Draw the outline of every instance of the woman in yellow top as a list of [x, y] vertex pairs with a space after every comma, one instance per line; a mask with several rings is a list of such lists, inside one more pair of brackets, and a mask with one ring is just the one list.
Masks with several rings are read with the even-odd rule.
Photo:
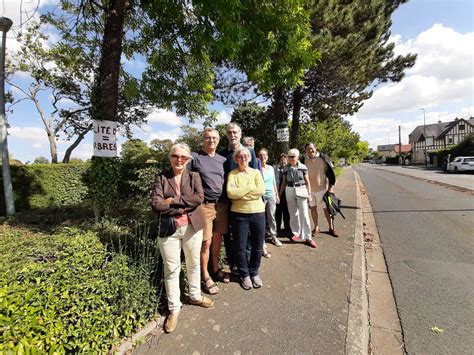
[[[249, 150], [243, 146], [234, 151], [233, 157], [238, 165], [238, 168], [230, 172], [227, 179], [227, 193], [229, 198], [232, 202], [231, 210], [232, 220], [232, 230], [237, 258], [237, 262], [241, 278], [241, 285], [246, 290], [250, 290], [252, 287], [257, 288], [263, 287], [263, 283], [259, 275], [259, 270], [263, 248], [265, 232], [265, 207], [262, 197], [265, 191], [263, 178], [259, 170], [250, 168], [249, 163], [251, 155]], [[250, 259], [248, 256], [248, 247], [250, 244]]]

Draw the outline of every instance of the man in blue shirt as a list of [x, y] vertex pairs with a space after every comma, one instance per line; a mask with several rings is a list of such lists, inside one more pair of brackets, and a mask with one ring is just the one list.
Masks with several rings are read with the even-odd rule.
[[[206, 293], [215, 294], [219, 291], [214, 281], [229, 282], [229, 274], [219, 269], [219, 259], [222, 239], [222, 235], [227, 233], [228, 223], [227, 202], [221, 199], [224, 186], [224, 164], [227, 160], [223, 157], [215, 152], [219, 143], [219, 136], [218, 131], [212, 128], [206, 128], [202, 135], [203, 150], [192, 153], [192, 159], [189, 165], [189, 169], [200, 173], [201, 178], [204, 191], [204, 201], [202, 205], [202, 210], [204, 217], [203, 242], [201, 250], [201, 267], [203, 288]], [[211, 276], [209, 272], [210, 268], [213, 271]], [[211, 267], [209, 267], [209, 260], [211, 260]]]

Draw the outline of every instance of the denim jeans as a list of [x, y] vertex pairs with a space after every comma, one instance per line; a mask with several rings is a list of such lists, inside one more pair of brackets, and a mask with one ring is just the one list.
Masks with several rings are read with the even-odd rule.
[[[240, 213], [232, 212], [232, 231], [237, 259], [237, 263], [241, 277], [252, 276], [258, 276], [262, 256], [265, 233], [265, 213]], [[250, 254], [249, 256], [248, 249], [250, 245]]]

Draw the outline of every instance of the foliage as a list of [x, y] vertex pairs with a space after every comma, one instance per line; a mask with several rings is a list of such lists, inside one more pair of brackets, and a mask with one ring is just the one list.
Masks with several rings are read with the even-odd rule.
[[172, 140], [168, 139], [161, 140], [159, 139], [153, 139], [150, 143], [150, 147], [152, 151], [152, 159], [160, 163], [165, 165], [169, 163], [169, 158], [168, 156], [172, 145], [174, 144]]
[[[14, 200], [17, 211], [28, 209], [59, 208], [82, 205], [88, 189], [84, 181], [85, 176], [88, 168], [87, 164], [79, 165], [57, 164], [34, 164], [27, 166], [11, 167], [12, 182], [14, 193]], [[3, 192], [0, 196], [0, 212], [4, 213]], [[3, 190], [3, 183], [0, 190]]]
[[358, 145], [360, 138], [358, 134], [352, 131], [349, 123], [341, 118], [334, 117], [334, 118], [320, 122], [315, 123], [307, 123], [302, 125], [302, 129], [300, 143], [298, 147], [302, 152], [304, 148], [304, 144], [311, 142], [315, 143], [318, 150], [327, 154], [333, 158], [333, 159], [343, 157], [350, 159], [353, 157], [358, 156]]
[[194, 127], [192, 127], [188, 125], [183, 125], [182, 124], [181, 129], [183, 133], [176, 141], [176, 143], [180, 142], [181, 143], [185, 143], [190, 147], [191, 151], [197, 151], [202, 149], [202, 131]]
[[51, 162], [48, 159], [42, 156], [38, 157], [34, 160], [32, 164], [48, 164]]
[[[92, 128], [91, 117], [91, 96], [98, 63], [100, 43], [97, 37], [102, 27], [91, 8], [85, 1], [80, 9], [86, 13], [84, 17], [79, 17], [79, 7], [70, 1], [60, 1], [60, 10], [44, 14], [39, 22], [33, 23], [23, 32], [19, 34], [18, 39], [21, 44], [20, 51], [13, 57], [8, 69], [9, 73], [22, 72], [32, 75], [29, 85], [24, 85], [14, 77], [8, 78], [10, 85], [14, 86], [20, 94], [14, 104], [25, 99], [33, 101], [44, 126], [50, 143], [51, 159], [54, 164], [58, 161], [56, 143], [58, 136], [62, 134], [72, 143], [66, 151], [63, 162], [68, 163], [72, 152]], [[137, 80], [121, 69], [118, 92], [119, 112], [117, 120], [124, 125], [127, 132], [131, 123], [142, 123], [148, 112], [148, 106], [138, 90], [134, 90], [138, 85]], [[39, 101], [42, 92], [49, 93], [52, 98], [49, 106], [44, 104], [44, 100]], [[46, 34], [46, 28], [60, 37], [60, 41], [53, 42]]]
[[452, 159], [458, 156], [474, 156], [474, 133], [471, 133], [461, 142], [451, 148], [439, 150], [435, 153], [438, 157], [438, 164], [442, 163], [445, 157], [447, 157], [450, 153]]
[[118, 199], [118, 184], [120, 180], [120, 170], [118, 158], [106, 158], [93, 156], [92, 158], [90, 167], [87, 178], [89, 196], [94, 204], [94, 209], [96, 217], [100, 217], [104, 211], [107, 214], [113, 210]]
[[241, 125], [243, 136], [251, 136], [255, 138], [255, 149], [256, 154], [260, 148], [266, 148], [269, 153], [269, 160], [275, 162], [280, 153], [280, 148], [276, 139], [276, 132], [272, 121], [269, 116], [269, 111], [262, 106], [255, 103], [246, 103], [236, 106], [231, 117], [231, 121]]
[[3, 226], [3, 232], [0, 238], [0, 329], [0, 353], [105, 353], [123, 337], [131, 334], [135, 329], [154, 316], [157, 308], [156, 292], [149, 282], [149, 269], [130, 265], [128, 256], [108, 252], [95, 234], [90, 232], [80, 233], [71, 229], [57, 235], [35, 235], [22, 231], [12, 231]]
[[[405, 0], [388, 1], [370, 0], [358, 0], [352, 1], [338, 0], [332, 1], [320, 0], [312, 3], [311, 10], [313, 46], [321, 52], [321, 59], [306, 71], [303, 84], [291, 93], [291, 106], [288, 101], [279, 106], [280, 110], [293, 108], [291, 140], [294, 144], [298, 141], [300, 121], [321, 121], [339, 115], [351, 114], [358, 111], [364, 101], [371, 97], [374, 88], [381, 83], [400, 81], [404, 75], [404, 70], [413, 66], [416, 58], [414, 54], [395, 55], [395, 44], [389, 41], [390, 35], [391, 15]], [[289, 93], [274, 96], [274, 101], [282, 100], [286, 97], [290, 97]]]
[[[11, 171], [15, 205], [17, 211], [35, 210], [46, 209], [55, 214], [59, 213], [56, 209], [66, 210], [69, 208], [90, 207], [89, 180], [92, 176], [89, 163], [79, 163], [75, 164], [34, 164], [26, 166], [12, 166]], [[110, 212], [134, 215], [135, 212], [137, 219], [149, 212], [150, 194], [155, 175], [167, 165], [157, 163], [135, 164], [119, 162], [113, 165], [114, 176], [119, 179], [116, 183], [116, 197], [122, 202], [114, 206], [109, 206]], [[3, 197], [3, 183], [0, 187], [0, 214], [5, 215]], [[110, 200], [110, 205], [114, 201]]]
[[152, 150], [148, 147], [146, 143], [139, 139], [130, 139], [122, 144], [121, 157], [123, 162], [128, 163], [145, 163], [152, 155]]

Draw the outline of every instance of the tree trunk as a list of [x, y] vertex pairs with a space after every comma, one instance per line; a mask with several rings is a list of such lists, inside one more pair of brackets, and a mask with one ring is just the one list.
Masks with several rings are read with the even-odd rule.
[[[276, 86], [273, 93], [272, 113], [274, 124], [277, 124], [285, 122], [286, 123], [285, 127], [287, 127], [288, 121], [288, 116], [286, 110], [286, 104], [285, 89], [281, 86]], [[289, 142], [278, 142], [278, 148], [279, 152], [284, 152], [286, 153], [289, 149]]]
[[92, 125], [90, 125], [87, 129], [80, 133], [73, 143], [67, 148], [64, 156], [62, 162], [66, 164], [69, 163], [72, 152], [79, 144], [84, 138], [87, 133], [92, 129]]
[[126, 10], [129, 5], [128, 0], [112, 0], [107, 11], [102, 42], [101, 60], [99, 67], [97, 80], [91, 116], [95, 119], [104, 120], [117, 121], [118, 89], [118, 85], [120, 69], [120, 62], [122, 51], [123, 29]]
[[292, 146], [297, 146], [299, 138], [300, 126], [301, 109], [302, 105], [303, 93], [301, 87], [298, 87], [293, 93], [293, 111], [292, 124], [290, 136], [290, 141]]
[[[110, 0], [108, 8], [105, 14], [106, 16], [102, 41], [101, 56], [97, 77], [91, 99], [92, 106], [91, 111], [91, 118], [97, 120], [102, 120], [117, 121], [118, 89], [124, 27], [125, 14], [129, 5], [129, 0]], [[114, 202], [117, 197], [119, 173], [118, 172], [118, 163], [116, 159], [101, 157], [92, 157], [92, 162], [91, 169], [99, 175], [101, 175], [101, 179], [97, 179], [91, 183], [90, 190], [94, 197], [94, 213], [97, 221], [100, 218], [104, 211], [115, 206]]]
[[51, 159], [51, 163], [58, 163], [57, 150], [56, 137], [55, 135], [50, 133], [51, 132], [47, 132], [48, 134], [48, 138], [50, 147]]

